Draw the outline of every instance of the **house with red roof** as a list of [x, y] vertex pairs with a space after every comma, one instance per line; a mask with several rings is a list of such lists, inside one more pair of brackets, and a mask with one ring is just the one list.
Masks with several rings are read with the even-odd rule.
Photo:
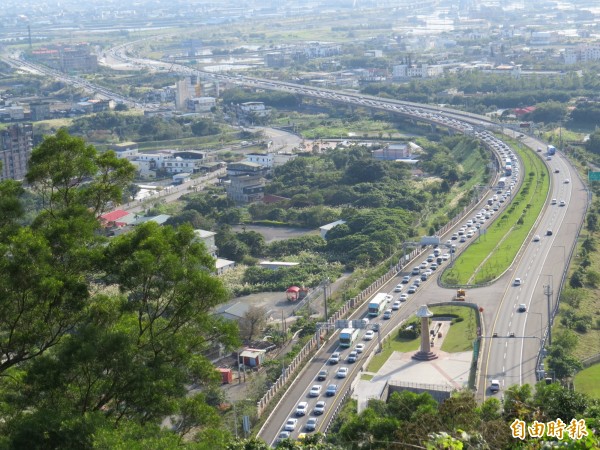
[[135, 215], [124, 210], [116, 210], [103, 214], [99, 218], [101, 222], [104, 227], [123, 227], [134, 222], [136, 218]]

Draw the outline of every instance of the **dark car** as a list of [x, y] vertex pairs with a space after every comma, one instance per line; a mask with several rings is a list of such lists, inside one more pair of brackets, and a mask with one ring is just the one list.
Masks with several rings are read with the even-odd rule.
[[327, 378], [328, 374], [328, 370], [324, 369], [318, 373], [317, 380], [319, 381], [323, 381]]
[[326, 392], [326, 396], [335, 396], [337, 392], [337, 388], [338, 388], [337, 384], [330, 384], [327, 388]]

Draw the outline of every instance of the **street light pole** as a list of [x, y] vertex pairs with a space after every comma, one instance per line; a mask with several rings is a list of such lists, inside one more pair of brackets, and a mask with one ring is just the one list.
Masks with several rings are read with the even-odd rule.
[[552, 340], [551, 329], [552, 323], [551, 316], [552, 312], [551, 310], [553, 290], [553, 279], [552, 275], [547, 275], [550, 279], [550, 284], [544, 286], [544, 294], [547, 298], [547, 302], [548, 324], [548, 346], [552, 346]]
[[323, 285], [324, 299], [324, 317], [326, 323], [328, 320], [327, 298], [327, 290], [329, 283], [329, 278], [326, 278], [324, 281]]

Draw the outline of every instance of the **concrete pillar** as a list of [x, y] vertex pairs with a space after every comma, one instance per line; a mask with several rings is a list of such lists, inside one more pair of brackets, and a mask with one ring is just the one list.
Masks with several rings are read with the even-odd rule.
[[429, 330], [429, 324], [428, 322], [429, 318], [433, 316], [433, 313], [428, 309], [426, 305], [422, 305], [416, 313], [416, 316], [421, 319], [421, 346], [419, 351], [412, 356], [413, 359], [425, 361], [433, 360], [439, 358], [436, 354], [431, 351], [430, 339]]

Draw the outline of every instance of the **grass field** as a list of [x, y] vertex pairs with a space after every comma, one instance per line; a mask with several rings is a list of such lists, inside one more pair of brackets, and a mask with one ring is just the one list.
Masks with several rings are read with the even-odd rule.
[[[404, 353], [419, 350], [420, 338], [411, 340], [401, 339], [396, 337], [387, 340], [383, 345], [383, 350], [373, 357], [367, 368], [367, 372], [376, 372], [379, 370], [392, 354], [395, 351]], [[398, 334], [395, 331], [394, 334]]]
[[487, 233], [473, 242], [459, 257], [452, 268], [444, 272], [443, 277], [444, 283], [453, 284], [480, 284], [494, 279], [509, 267], [530, 231], [544, 205], [549, 187], [549, 176], [545, 165], [533, 152], [517, 147], [517, 151], [523, 162], [522, 170], [525, 178], [522, 186], [509, 206], [487, 229]]
[[577, 373], [574, 379], [575, 390], [586, 394], [595, 398], [600, 399], [600, 363], [598, 363]]
[[430, 309], [434, 314], [439, 315], [449, 314], [459, 316], [463, 320], [453, 320], [448, 333], [443, 341], [441, 350], [445, 352], [452, 353], [467, 351], [472, 350], [474, 341], [476, 337], [476, 330], [477, 328], [475, 316], [475, 312], [470, 307], [458, 306], [453, 306], [431, 307]]

